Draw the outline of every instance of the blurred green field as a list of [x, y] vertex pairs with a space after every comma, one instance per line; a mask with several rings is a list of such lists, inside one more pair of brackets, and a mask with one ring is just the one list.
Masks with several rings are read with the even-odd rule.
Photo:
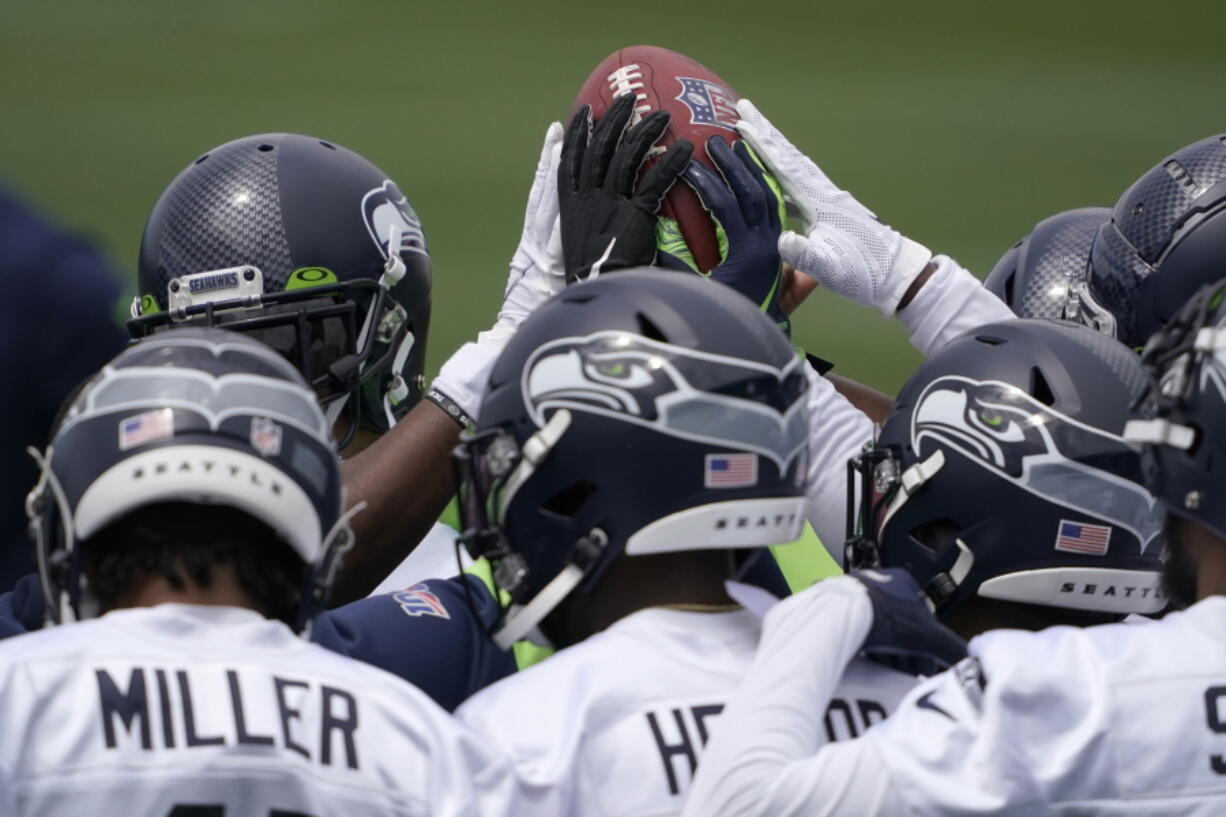
[[[121, 269], [133, 270], [143, 218], [164, 185], [193, 157], [215, 144], [244, 134], [278, 130], [301, 131], [338, 141], [370, 157], [398, 181], [423, 217], [434, 254], [436, 291], [430, 370], [452, 349], [492, 320], [520, 228], [522, 209], [546, 124], [564, 115], [580, 83], [597, 61], [622, 44], [653, 43], [685, 52], [716, 70], [765, 111], [838, 181], [902, 231], [982, 273], [1034, 222], [1059, 208], [1111, 203], [1129, 181], [1176, 146], [1226, 128], [1221, 89], [1226, 67], [1209, 3], [989, 2], [733, 3], [438, 2], [214, 1], [201, 3], [66, 0], [35, 3], [0, 0], [0, 180], [105, 245]], [[838, 362], [840, 372], [894, 390], [917, 359], [897, 327], [829, 297], [815, 297], [798, 318], [798, 343]]]

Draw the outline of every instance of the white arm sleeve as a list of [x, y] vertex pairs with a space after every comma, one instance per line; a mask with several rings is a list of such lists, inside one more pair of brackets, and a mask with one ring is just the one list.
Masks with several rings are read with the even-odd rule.
[[984, 287], [976, 277], [948, 256], [940, 255], [933, 259], [937, 266], [936, 270], [907, 306], [896, 314], [909, 333], [912, 345], [926, 357], [930, 357], [959, 335], [988, 323], [1012, 319], [1016, 317], [1002, 301]]
[[863, 740], [846, 741], [818, 751], [826, 742], [823, 716], [847, 666], [858, 651], [871, 624], [872, 611], [863, 587], [852, 578], [842, 577], [827, 580], [774, 606], [765, 618], [756, 660], [721, 716], [687, 797], [684, 817], [780, 817], [848, 814], [866, 817], [880, 813], [893, 813], [897, 799], [874, 754], [876, 746]]
[[858, 454], [863, 445], [873, 439], [873, 422], [834, 389], [834, 385], [806, 365], [810, 388], [808, 399], [810, 430], [809, 449], [807, 519], [836, 564], [843, 565], [843, 544], [846, 538], [846, 515], [848, 483], [846, 475], [846, 462]]

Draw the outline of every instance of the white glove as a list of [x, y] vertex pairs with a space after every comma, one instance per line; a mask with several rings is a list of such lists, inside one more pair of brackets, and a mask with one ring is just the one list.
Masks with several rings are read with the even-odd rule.
[[779, 252], [785, 261], [846, 299], [879, 309], [887, 318], [895, 313], [903, 296], [931, 259], [932, 252], [877, 220], [875, 215], [849, 193], [837, 187], [816, 164], [791, 144], [747, 99], [736, 103], [740, 118], [736, 128], [778, 180], [789, 200], [799, 209], [808, 237], [787, 230], [779, 237]]
[[527, 205], [521, 240], [512, 259], [502, 307], [495, 326], [509, 326], [513, 331], [532, 310], [565, 287], [564, 263], [562, 255], [557, 185], [563, 129], [559, 122], [554, 122], [548, 128]]
[[471, 419], [476, 417], [490, 372], [501, 351], [525, 318], [537, 307], [565, 286], [558, 213], [557, 177], [563, 133], [562, 124], [555, 122], [549, 126], [528, 199], [521, 241], [512, 259], [503, 302], [493, 327], [479, 334], [476, 342], [466, 343], [445, 362], [431, 387], [456, 403]]

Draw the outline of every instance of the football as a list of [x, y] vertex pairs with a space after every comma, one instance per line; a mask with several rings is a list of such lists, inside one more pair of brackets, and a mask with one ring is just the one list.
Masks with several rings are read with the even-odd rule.
[[[705, 148], [708, 138], [719, 133], [731, 142], [740, 139], [735, 128], [738, 117], [735, 107], [738, 97], [723, 79], [699, 63], [679, 53], [655, 46], [633, 46], [620, 49], [603, 60], [589, 75], [572, 107], [572, 113], [584, 104], [591, 105], [594, 120], [602, 117], [614, 99], [628, 93], [634, 93], [638, 101], [632, 123], [654, 110], [667, 111], [671, 116], [669, 125], [655, 150], [661, 151], [678, 139], [689, 139], [694, 145], [694, 158], [715, 170]], [[667, 232], [678, 229], [699, 269], [707, 273], [720, 262], [720, 252], [714, 223], [691, 188], [679, 180], [667, 195], [660, 211], [662, 229]]]

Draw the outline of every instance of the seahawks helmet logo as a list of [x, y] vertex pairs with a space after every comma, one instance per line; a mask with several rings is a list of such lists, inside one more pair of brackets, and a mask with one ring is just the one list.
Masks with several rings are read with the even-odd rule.
[[646, 339], [629, 332], [603, 331], [586, 336], [556, 339], [538, 348], [525, 364], [521, 387], [529, 417], [539, 426], [545, 426], [547, 412], [560, 408], [606, 416], [621, 421], [648, 427], [671, 436], [729, 448], [755, 452], [773, 461], [781, 472], [806, 448], [808, 429], [804, 397], [807, 385], [798, 355], [781, 368], [753, 361], [700, 352]]
[[1135, 451], [1118, 436], [1080, 422], [1050, 408], [1011, 384], [995, 381], [980, 381], [949, 375], [931, 382], [920, 396], [912, 416], [911, 443], [918, 457], [926, 458], [937, 445], [954, 449], [993, 473], [1050, 502], [1103, 519], [1136, 535], [1143, 552], [1162, 529], [1161, 515], [1155, 509], [1155, 500], [1141, 485], [1139, 459]]
[[428, 256], [428, 249], [420, 220], [408, 200], [393, 181], [387, 179], [381, 186], [366, 193], [361, 202], [363, 217], [369, 233], [386, 260], [389, 256], [388, 242], [392, 224], [399, 226], [401, 236], [399, 252], [410, 252]]

